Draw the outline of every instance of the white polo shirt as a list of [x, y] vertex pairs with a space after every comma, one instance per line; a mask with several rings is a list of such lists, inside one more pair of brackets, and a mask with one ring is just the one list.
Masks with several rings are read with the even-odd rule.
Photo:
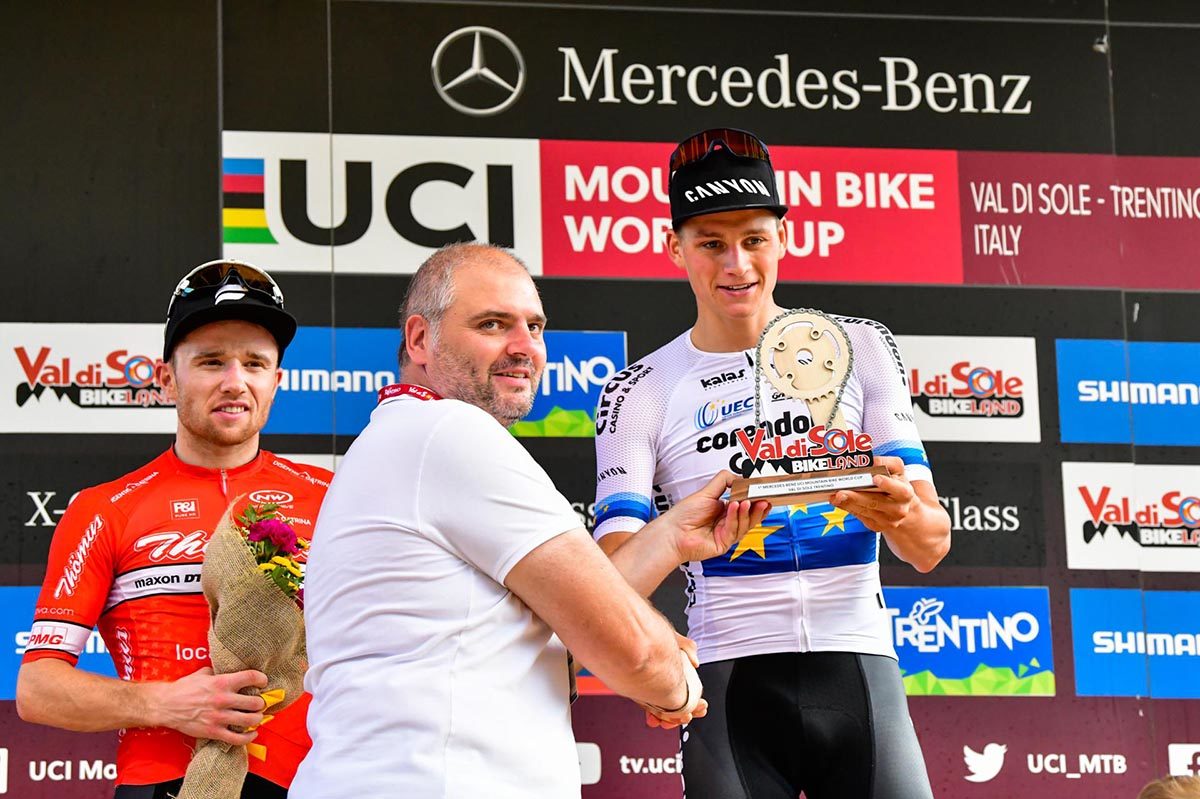
[[289, 795], [294, 799], [409, 797], [458, 799], [580, 796], [580, 776], [569, 714], [567, 657], [561, 641], [502, 583], [511, 568], [539, 544], [581, 525], [572, 508], [525, 449], [492, 416], [465, 402], [396, 396], [381, 403], [341, 463], [321, 510], [307, 567], [305, 608], [310, 666], [305, 683], [313, 698], [307, 722], [314, 746], [299, 769]]

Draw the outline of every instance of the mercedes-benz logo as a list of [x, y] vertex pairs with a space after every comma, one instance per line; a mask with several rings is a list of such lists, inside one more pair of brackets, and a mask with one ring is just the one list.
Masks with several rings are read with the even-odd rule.
[[[520, 51], [511, 39], [495, 29], [479, 26], [469, 26], [455, 31], [444, 38], [434, 51], [431, 66], [434, 86], [438, 94], [448, 105], [462, 113], [473, 116], [488, 116], [497, 114], [507, 109], [520, 97], [525, 84], [526, 66]], [[444, 75], [443, 62], [456, 43], [469, 37], [471, 41], [470, 63], [466, 69], [451, 77]], [[469, 100], [460, 93], [460, 100], [450, 95], [453, 90], [467, 84], [485, 85], [491, 87], [487, 95], [503, 94], [504, 100], [488, 105], [480, 93], [470, 94]], [[501, 65], [502, 53], [498, 44], [506, 48], [515, 65], [516, 75], [511, 77], [513, 64]], [[492, 68], [494, 66], [510, 78], [504, 77]]]

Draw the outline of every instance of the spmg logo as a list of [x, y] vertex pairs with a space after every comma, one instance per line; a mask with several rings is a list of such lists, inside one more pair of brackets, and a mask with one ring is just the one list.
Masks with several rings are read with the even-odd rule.
[[411, 272], [436, 248], [458, 241], [483, 240], [514, 249], [540, 274], [540, 201], [537, 142], [533, 140], [479, 139], [336, 134], [331, 149], [328, 134], [229, 131], [224, 133], [223, 212], [225, 256], [246, 258], [278, 271], [328, 271], [330, 246], [336, 249], [339, 270], [358, 272]]

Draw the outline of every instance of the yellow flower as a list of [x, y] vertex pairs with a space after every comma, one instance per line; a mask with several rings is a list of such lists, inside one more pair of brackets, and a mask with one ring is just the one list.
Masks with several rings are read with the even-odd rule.
[[272, 558], [271, 563], [280, 565], [287, 569], [291, 574], [297, 577], [302, 577], [304, 573], [299, 570], [291, 559], [281, 556], [276, 556]]

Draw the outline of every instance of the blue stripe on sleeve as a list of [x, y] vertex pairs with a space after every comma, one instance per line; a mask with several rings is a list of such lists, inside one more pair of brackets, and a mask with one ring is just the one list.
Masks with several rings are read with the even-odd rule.
[[918, 465], [929, 468], [929, 463], [925, 452], [919, 441], [900, 441], [887, 442], [874, 448], [874, 455], [900, 457], [905, 465]]
[[632, 492], [620, 492], [607, 496], [595, 505], [595, 517], [597, 525], [611, 518], [620, 517], [629, 517], [648, 522], [652, 517], [652, 505], [649, 497]]

